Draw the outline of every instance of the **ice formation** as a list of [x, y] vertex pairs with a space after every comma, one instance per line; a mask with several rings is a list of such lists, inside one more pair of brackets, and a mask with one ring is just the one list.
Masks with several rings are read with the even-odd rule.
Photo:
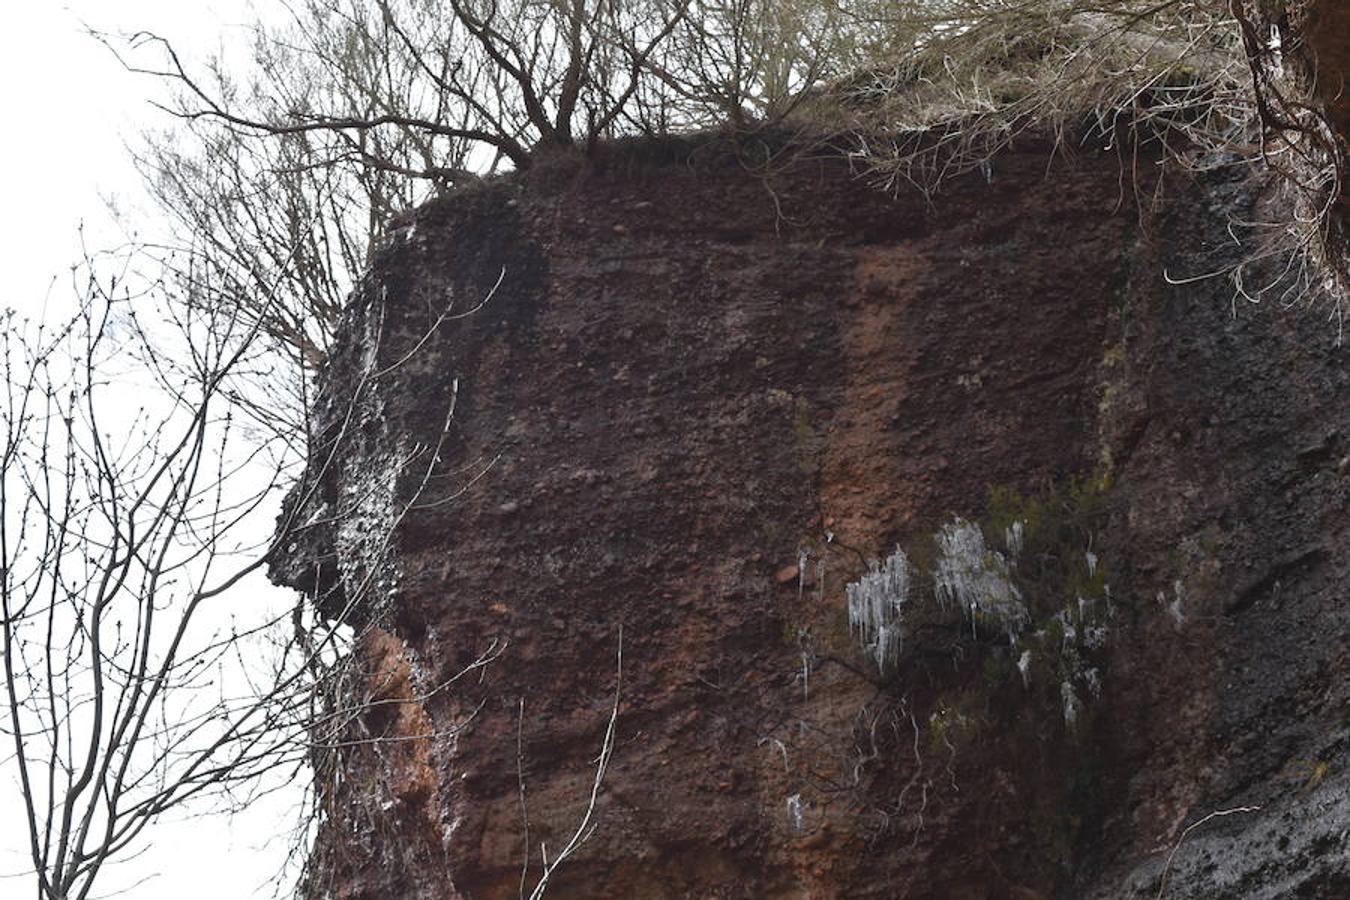
[[898, 549], [882, 563], [873, 562], [866, 573], [858, 581], [847, 585], [848, 610], [851, 630], [858, 634], [865, 651], [883, 673], [897, 661], [903, 642], [902, 609], [909, 599], [911, 587], [911, 566], [903, 550]]
[[940, 556], [934, 578], [936, 594], [939, 601], [956, 603], [974, 622], [985, 622], [1003, 627], [1011, 639], [1028, 623], [1029, 615], [1017, 588], [1012, 582], [1007, 557], [987, 547], [983, 533], [979, 526], [955, 517], [937, 536]]
[[1067, 726], [1071, 727], [1075, 725], [1081, 710], [1081, 703], [1070, 681], [1066, 680], [1061, 683], [1061, 694], [1064, 720]]
[[787, 816], [794, 831], [799, 832], [803, 831], [805, 826], [803, 802], [799, 792], [788, 797], [786, 801]]
[[1186, 619], [1184, 608], [1184, 584], [1179, 580], [1175, 580], [1173, 586], [1174, 596], [1170, 603], [1165, 591], [1157, 591], [1157, 601], [1159, 605], [1165, 607], [1172, 620], [1175, 627], [1179, 630], [1184, 626]]

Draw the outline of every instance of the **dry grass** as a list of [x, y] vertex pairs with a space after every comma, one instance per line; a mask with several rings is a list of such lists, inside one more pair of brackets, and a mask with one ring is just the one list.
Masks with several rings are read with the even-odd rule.
[[891, 66], [876, 69], [841, 84], [841, 98], [867, 131], [890, 136], [882, 142], [860, 140], [860, 151], [874, 172], [893, 185], [906, 180], [930, 191], [947, 177], [974, 169], [1025, 131], [1050, 132], [1066, 141], [1086, 135], [1112, 143], [1122, 130], [1192, 148], [1229, 147], [1241, 141], [1251, 121], [1250, 77], [1234, 21], [1190, 3], [1089, 3], [1082, 0], [1037, 0], [1013, 4], [991, 0], [969, 0], [953, 5], [949, 19], [896, 22], [897, 31], [914, 31], [913, 50]]
[[948, 178], [988, 167], [992, 157], [1023, 134], [1051, 135], [1065, 151], [1084, 144], [1118, 149], [1128, 157], [1144, 144], [1159, 144], [1174, 163], [1194, 170], [1243, 163], [1268, 166], [1282, 173], [1289, 196], [1277, 221], [1232, 223], [1252, 250], [1243, 263], [1213, 273], [1231, 280], [1235, 297], [1255, 302], [1271, 297], [1286, 305], [1328, 297], [1339, 328], [1348, 289], [1342, 224], [1334, 212], [1343, 163], [1334, 134], [1296, 75], [1294, 39], [1276, 29], [1265, 4], [1223, 0], [934, 0], [899, 4], [854, 18], [860, 40], [871, 41], [872, 63], [860, 73], [839, 78], [801, 109], [801, 117], [849, 141], [861, 169], [890, 191], [911, 185], [932, 196]]

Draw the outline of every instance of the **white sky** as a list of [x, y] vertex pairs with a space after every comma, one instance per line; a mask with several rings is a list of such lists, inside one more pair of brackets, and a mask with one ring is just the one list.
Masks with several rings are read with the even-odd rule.
[[[0, 96], [7, 125], [0, 146], [0, 271], [4, 271], [0, 305], [36, 315], [54, 278], [56, 301], [69, 296], [69, 266], [79, 258], [78, 225], [84, 221], [91, 246], [104, 246], [118, 238], [101, 198], [116, 197], [120, 205], [136, 206], [139, 183], [124, 148], [142, 128], [166, 125], [165, 118], [145, 101], [154, 90], [153, 81], [126, 73], [105, 48], [84, 33], [85, 24], [104, 31], [154, 30], [197, 59], [229, 39], [249, 16], [246, 0], [29, 0], [8, 4], [0, 32]], [[219, 817], [168, 820], [156, 826], [149, 851], [115, 871], [98, 892], [102, 897], [122, 888], [135, 900], [195, 898], [218, 900], [271, 896], [267, 881], [277, 872], [286, 849], [295, 796], [280, 796], [230, 820]], [[28, 869], [27, 841], [11, 771], [0, 767], [0, 877]], [[34, 897], [35, 883], [31, 876], [0, 878], [0, 897]]]
[[151, 80], [125, 72], [109, 52], [84, 32], [84, 25], [115, 33], [151, 29], [200, 54], [214, 48], [229, 24], [243, 21], [247, 10], [242, 0], [210, 2], [155, 0], [32, 0], [8, 8], [0, 35], [0, 91], [8, 124], [0, 149], [5, 215], [0, 217], [0, 258], [7, 276], [0, 304], [22, 308], [37, 302], [53, 275], [65, 273], [77, 253], [76, 226], [83, 220], [91, 227], [108, 227], [101, 196], [135, 197], [139, 185], [123, 146], [142, 128], [164, 122], [147, 101], [155, 86]]

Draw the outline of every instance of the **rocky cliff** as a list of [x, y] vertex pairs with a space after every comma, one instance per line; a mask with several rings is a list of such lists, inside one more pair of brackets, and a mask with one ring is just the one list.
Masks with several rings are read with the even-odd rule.
[[[1240, 224], [1278, 216], [1278, 193], [1258, 174], [1236, 165], [1193, 176], [1100, 150], [1054, 159], [1049, 145], [1026, 142], [928, 202], [918, 191], [888, 197], [853, 176], [845, 160], [702, 140], [612, 147], [586, 163], [559, 161], [434, 202], [412, 214], [380, 253], [355, 299], [325, 380], [314, 426], [328, 512], [298, 537], [276, 574], [362, 625], [358, 676], [342, 688], [361, 711], [351, 740], [320, 766], [321, 822], [307, 893], [314, 898], [506, 898], [530, 893], [575, 834], [584, 839], [548, 877], [550, 897], [1151, 897], [1350, 897], [1350, 739], [1345, 546], [1350, 519], [1350, 372], [1325, 308], [1247, 302], [1222, 273], [1261, 251]], [[1276, 260], [1246, 269], [1247, 282], [1281, 277]]]

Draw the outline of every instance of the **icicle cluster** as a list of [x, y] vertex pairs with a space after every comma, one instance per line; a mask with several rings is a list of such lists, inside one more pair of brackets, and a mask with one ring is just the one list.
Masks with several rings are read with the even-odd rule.
[[1008, 551], [1010, 558], [1014, 559], [1021, 553], [1024, 543], [1025, 521], [1017, 520], [1005, 529], [1005, 545]]
[[882, 565], [874, 561], [867, 572], [857, 582], [847, 585], [848, 610], [851, 630], [858, 634], [865, 652], [872, 658], [883, 673], [898, 660], [903, 641], [902, 609], [909, 599], [911, 586], [911, 567], [904, 551], [898, 548]]
[[[1011, 639], [1028, 623], [1029, 614], [1011, 577], [1007, 557], [987, 547], [983, 533], [979, 526], [955, 517], [937, 536], [940, 557], [934, 577], [936, 594], [940, 601], [956, 603], [974, 621], [979, 620], [1003, 626]], [[1015, 541], [1010, 534], [1009, 545], [1020, 544], [1020, 528]]]
[[801, 832], [805, 829], [805, 819], [803, 803], [800, 792], [788, 797], [786, 801], [786, 808], [789, 821], [794, 831]]
[[1061, 683], [1061, 695], [1064, 720], [1066, 725], [1072, 728], [1076, 723], [1082, 709], [1082, 705], [1070, 681], [1066, 680]]

